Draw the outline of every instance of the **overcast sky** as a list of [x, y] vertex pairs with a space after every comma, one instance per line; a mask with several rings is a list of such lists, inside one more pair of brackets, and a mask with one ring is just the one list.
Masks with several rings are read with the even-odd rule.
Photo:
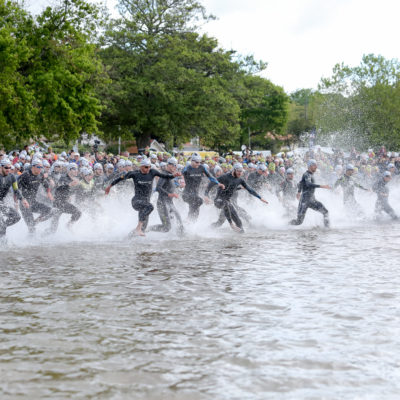
[[[222, 48], [235, 50], [244, 55], [251, 54], [257, 59], [267, 62], [269, 68], [262, 74], [275, 84], [283, 86], [287, 93], [300, 88], [316, 88], [321, 78], [330, 76], [334, 65], [341, 62], [354, 66], [359, 64], [363, 54], [376, 53], [388, 59], [400, 57], [400, 47], [398, 43], [400, 28], [398, 21], [400, 9], [400, 1], [395, 0], [222, 0], [201, 0], [208, 12], [214, 14], [218, 19], [208, 24], [203, 29], [218, 39]], [[36, 11], [48, 4], [52, 4], [52, 0], [28, 0], [31, 10]], [[107, 5], [112, 8], [117, 0], [106, 0]]]

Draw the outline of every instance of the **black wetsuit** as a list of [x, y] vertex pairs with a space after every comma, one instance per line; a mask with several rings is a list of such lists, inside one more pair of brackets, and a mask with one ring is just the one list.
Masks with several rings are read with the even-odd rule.
[[92, 178], [89, 182], [83, 178], [82, 178], [76, 188], [76, 198], [77, 202], [91, 203], [94, 199], [95, 195], [95, 184], [93, 179]]
[[389, 190], [385, 181], [383, 177], [380, 177], [374, 184], [372, 189], [377, 195], [377, 200], [375, 206], [375, 213], [378, 214], [383, 211], [387, 213], [393, 219], [398, 219], [398, 218], [392, 207], [389, 205], [388, 200], [389, 194]]
[[55, 186], [54, 187], [54, 188], [57, 187], [58, 183], [62, 176], [62, 174], [61, 173], [57, 173], [53, 171], [50, 175], [49, 178], [53, 181]]
[[219, 182], [213, 177], [212, 177], [207, 168], [201, 165], [197, 168], [195, 168], [190, 165], [184, 168], [183, 174], [185, 181], [185, 187], [183, 193], [182, 200], [189, 204], [189, 218], [193, 220], [197, 219], [199, 215], [199, 211], [200, 207], [203, 203], [202, 197], [201, 199], [198, 193], [201, 181], [204, 175], [208, 177], [209, 180], [217, 184]]
[[132, 200], [132, 207], [139, 212], [139, 222], [143, 222], [143, 230], [145, 230], [147, 226], [150, 213], [152, 212], [154, 208], [150, 201], [153, 181], [156, 176], [167, 179], [173, 179], [174, 177], [172, 174], [164, 173], [154, 169], [150, 169], [149, 173], [144, 174], [139, 170], [131, 171], [111, 182], [110, 186], [113, 186], [122, 181], [129, 179], [133, 179], [135, 190], [135, 194]]
[[183, 226], [181, 218], [179, 213], [175, 207], [173, 203], [173, 199], [167, 195], [175, 193], [175, 185], [174, 181], [170, 179], [160, 178], [157, 184], [156, 190], [159, 194], [157, 202], [157, 209], [161, 220], [161, 224], [157, 225], [151, 227], [150, 230], [156, 231], [167, 232], [171, 230], [171, 217], [176, 219], [178, 225], [178, 229], [182, 232], [183, 230]]
[[345, 174], [340, 178], [338, 179], [334, 185], [335, 189], [340, 186], [342, 187], [343, 191], [343, 201], [345, 206], [358, 214], [362, 214], [361, 208], [355, 199], [354, 194], [354, 188], [356, 187], [363, 190], [368, 190], [356, 182], [351, 176]]
[[328, 211], [323, 204], [315, 199], [314, 194], [315, 189], [320, 187], [320, 185], [314, 183], [314, 177], [312, 172], [306, 171], [303, 175], [301, 180], [298, 185], [298, 193], [302, 192], [301, 193], [301, 197], [299, 202], [297, 215], [297, 219], [291, 221], [290, 223], [293, 225], [299, 225], [303, 223], [307, 209], [310, 208], [314, 210], [322, 213], [324, 217], [324, 224], [327, 228], [329, 225], [329, 220]]
[[17, 211], [15, 209], [5, 205], [4, 200], [8, 193], [11, 187], [17, 199], [22, 200], [22, 195], [18, 188], [18, 184], [14, 175], [10, 174], [6, 176], [0, 174], [0, 237], [5, 235], [7, 227], [12, 225], [18, 222], [21, 218]]
[[298, 187], [294, 184], [293, 179], [290, 179], [286, 178], [280, 185], [279, 189], [282, 193], [282, 202], [284, 207], [287, 211], [288, 212], [293, 210], [294, 212], [295, 208], [293, 205], [294, 200], [296, 199], [297, 188]]
[[267, 181], [271, 186], [272, 190], [273, 188], [275, 192], [277, 188], [278, 188], [282, 181], [282, 178], [280, 174], [279, 173], [270, 171], [269, 175], [268, 176]]
[[250, 186], [256, 190], [260, 191], [266, 187], [267, 182], [267, 178], [268, 177], [263, 174], [256, 171], [257, 172], [253, 172], [248, 175], [247, 182]]
[[[245, 219], [247, 223], [250, 223], [251, 217], [246, 211], [246, 210], [239, 206], [237, 202], [240, 189], [243, 189], [239, 186], [234, 192], [231, 198], [231, 202], [234, 206], [238, 214], [241, 218]], [[211, 224], [214, 228], [222, 226], [226, 220], [225, 213], [223, 209], [221, 209], [219, 216], [217, 221]], [[211, 190], [214, 194], [214, 189], [217, 189], [217, 185], [213, 182], [209, 182], [209, 183], [204, 194], [206, 197], [210, 197]], [[214, 196], [216, 198], [216, 192]]]
[[106, 186], [114, 180], [117, 179], [117, 176], [113, 175], [115, 174], [114, 173], [107, 175], [108, 174], [104, 174], [104, 186]]
[[218, 182], [223, 184], [226, 187], [223, 189], [219, 187], [217, 193], [214, 203], [216, 207], [223, 210], [226, 218], [230, 224], [234, 222], [237, 227], [243, 231], [243, 226], [238, 214], [231, 200], [235, 192], [237, 192], [238, 187], [241, 186], [247, 190], [251, 194], [256, 197], [260, 199], [261, 197], [254, 189], [250, 187], [242, 177], [239, 178], [234, 176], [232, 172], [228, 172], [218, 178]]
[[68, 175], [63, 175], [60, 179], [57, 186], [55, 190], [54, 200], [54, 204], [55, 210], [51, 225], [51, 232], [56, 232], [60, 218], [63, 213], [71, 215], [70, 223], [76, 222], [81, 216], [81, 211], [77, 207], [70, 203], [71, 192], [71, 188], [70, 183], [74, 180]]
[[[35, 224], [46, 220], [51, 217], [51, 208], [48, 206], [37, 201], [36, 198], [39, 187], [43, 185], [45, 189], [50, 190], [49, 181], [45, 178], [43, 174], [35, 175], [29, 170], [20, 175], [18, 181], [18, 185], [21, 191], [22, 195], [29, 203], [29, 208], [26, 208], [21, 205], [20, 209], [23, 217], [28, 227], [29, 232], [32, 233], [35, 231]], [[40, 215], [35, 222], [33, 213], [39, 213]]]
[[98, 194], [100, 193], [100, 192], [104, 194], [105, 182], [105, 176], [103, 175], [94, 175], [93, 182], [94, 180], [94, 192]]

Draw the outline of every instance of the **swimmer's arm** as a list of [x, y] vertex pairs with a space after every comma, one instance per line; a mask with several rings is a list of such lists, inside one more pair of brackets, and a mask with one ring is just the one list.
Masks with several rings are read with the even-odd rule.
[[17, 199], [22, 201], [23, 199], [23, 197], [18, 187], [18, 183], [15, 179], [14, 182], [12, 184], [13, 192], [15, 196]]
[[311, 175], [307, 175], [305, 179], [304, 178], [304, 183], [307, 188], [319, 188], [322, 186], [317, 184], [316, 184], [311, 181]]
[[242, 180], [242, 181], [241, 185], [252, 195], [257, 198], [261, 199], [261, 196], [252, 188], [245, 182], [247, 181]]
[[206, 190], [205, 190], [204, 194], [207, 198], [209, 195], [209, 193], [213, 186], [215, 186], [215, 183], [211, 181], [210, 181], [208, 185], [207, 186]]
[[153, 172], [153, 176], [157, 176], [161, 178], [168, 179], [172, 179], [182, 174], [178, 173], [173, 174], [161, 172], [157, 170], [152, 170]]
[[42, 182], [43, 187], [48, 191], [50, 190], [50, 186], [49, 182], [47, 178], [44, 178]]
[[111, 182], [109, 186], [111, 187], [117, 184], [122, 181], [130, 178], [134, 176], [135, 175], [134, 172], [136, 171], [131, 171], [117, 178], [113, 181]]
[[156, 191], [160, 193], [161, 194], [168, 196], [169, 194], [170, 193], [163, 188], [163, 183], [164, 185], [165, 181], [166, 180], [160, 179], [157, 184], [156, 189]]
[[205, 175], [206, 175], [210, 182], [212, 182], [218, 185], [219, 183], [217, 179], [210, 174], [207, 168], [203, 167], [203, 171]]
[[355, 186], [360, 189], [366, 191], [368, 191], [368, 189], [356, 182], [355, 181]]

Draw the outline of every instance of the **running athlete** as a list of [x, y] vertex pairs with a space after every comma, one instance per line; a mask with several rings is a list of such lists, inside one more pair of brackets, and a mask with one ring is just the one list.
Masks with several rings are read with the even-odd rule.
[[300, 225], [304, 222], [305, 215], [308, 209], [309, 208], [322, 213], [324, 217], [324, 223], [325, 227], [329, 227], [329, 215], [328, 211], [323, 204], [315, 199], [314, 192], [316, 188], [332, 189], [329, 185], [321, 185], [315, 184], [313, 175], [317, 168], [317, 163], [314, 159], [310, 159], [307, 164], [308, 170], [304, 173], [300, 182], [299, 181], [298, 189], [297, 198], [300, 199], [298, 207], [297, 218], [289, 222], [293, 225]]
[[[51, 217], [51, 208], [37, 201], [36, 198], [39, 187], [43, 185], [47, 191], [48, 198], [52, 201], [54, 200], [50, 188], [49, 182], [42, 173], [43, 166], [42, 162], [39, 158], [35, 158], [32, 162], [31, 167], [20, 176], [18, 180], [18, 185], [21, 190], [22, 196], [29, 202], [29, 208], [23, 207], [21, 209], [22, 216], [26, 223], [30, 234], [35, 233], [35, 226], [37, 223], [45, 221]], [[39, 217], [34, 219], [33, 213], [39, 213]]]
[[[234, 192], [231, 198], [231, 202], [240, 218], [243, 218], [249, 225], [251, 220], [251, 216], [241, 207], [237, 204], [239, 192], [242, 188], [240, 185]], [[221, 208], [219, 216], [217, 221], [211, 224], [212, 228], [217, 228], [223, 225], [226, 220], [225, 214], [223, 209]], [[218, 186], [213, 182], [209, 182], [205, 192], [205, 199], [207, 199], [209, 199], [209, 195], [211, 191], [214, 192], [214, 189], [218, 189]], [[222, 170], [219, 166], [215, 166], [214, 171], [215, 176], [217, 179], [223, 174]], [[244, 171], [242, 176], [244, 180], [245, 175]], [[217, 190], [215, 190], [215, 197], [216, 197]], [[209, 204], [208, 200], [207, 200], [207, 204]]]
[[78, 166], [74, 163], [70, 163], [67, 167], [67, 174], [61, 177], [55, 190], [54, 200], [54, 204], [55, 210], [53, 218], [51, 222], [50, 232], [54, 233], [57, 230], [60, 217], [63, 213], [72, 215], [68, 225], [69, 229], [81, 216], [81, 213], [76, 206], [70, 203], [71, 192], [71, 188], [79, 185], [79, 180], [76, 178], [78, 174]]
[[10, 174], [11, 168], [11, 164], [10, 160], [5, 158], [0, 161], [0, 238], [5, 236], [7, 227], [11, 226], [19, 221], [21, 217], [15, 209], [5, 205], [4, 200], [8, 193], [11, 187], [16, 198], [21, 201], [24, 208], [29, 208], [28, 202], [23, 198], [21, 193], [18, 188], [18, 184], [14, 175]]
[[356, 182], [352, 177], [354, 170], [354, 166], [351, 164], [347, 164], [345, 174], [340, 178], [338, 179], [334, 185], [335, 189], [340, 186], [342, 187], [343, 191], [343, 201], [346, 208], [360, 216], [363, 214], [360, 206], [357, 202], [354, 195], [354, 188], [356, 187], [362, 190], [368, 190], [361, 185]]
[[256, 171], [249, 174], [247, 179], [247, 183], [253, 188], [258, 191], [260, 191], [267, 187], [267, 183], [268, 177], [266, 174], [267, 168], [265, 164], [259, 164], [257, 167]]
[[128, 179], [132, 179], [135, 187], [135, 194], [132, 200], [132, 207], [139, 212], [139, 217], [138, 224], [134, 231], [130, 234], [135, 234], [141, 236], [145, 236], [144, 232], [147, 226], [149, 217], [154, 208], [150, 202], [150, 198], [152, 191], [152, 187], [153, 181], [156, 176], [166, 179], [172, 179], [176, 176], [182, 175], [178, 172], [173, 173], [175, 174], [165, 173], [161, 172], [155, 169], [151, 169], [151, 163], [149, 159], [145, 159], [141, 161], [139, 170], [129, 172], [124, 175], [119, 177], [111, 182], [111, 183], [105, 190], [106, 195], [109, 194], [111, 187], [122, 181], [126, 181]]
[[[183, 224], [179, 213], [173, 203], [173, 198], [179, 198], [179, 195], [175, 191], [175, 182], [170, 179], [160, 178], [157, 184], [156, 190], [159, 194], [157, 202], [157, 209], [161, 220], [161, 224], [152, 226], [149, 229], [153, 231], [167, 232], [171, 230], [171, 219], [175, 218], [177, 222], [179, 233], [183, 234]], [[176, 172], [177, 166], [177, 160], [172, 157], [167, 160], [167, 166], [165, 167], [165, 171], [172, 174]]]
[[377, 180], [373, 186], [372, 190], [377, 193], [377, 199], [375, 207], [375, 211], [376, 215], [377, 215], [383, 211], [387, 213], [393, 220], [397, 220], [398, 218], [392, 207], [388, 204], [389, 190], [387, 184], [391, 179], [391, 175], [390, 171], [385, 171], [381, 177]]
[[201, 161], [201, 157], [198, 155], [193, 155], [191, 158], [191, 164], [186, 167], [183, 171], [183, 175], [185, 180], [185, 187], [183, 193], [182, 200], [189, 204], [189, 209], [188, 218], [193, 221], [197, 220], [199, 213], [200, 206], [203, 204], [203, 200], [199, 196], [198, 192], [202, 178], [204, 175], [208, 177], [208, 179], [216, 184], [221, 188], [224, 186], [221, 184], [212, 176], [204, 165], [200, 165]]
[[250, 187], [242, 177], [243, 173], [243, 166], [239, 163], [235, 163], [232, 172], [228, 172], [217, 179], [220, 184], [217, 193], [214, 203], [216, 207], [223, 210], [226, 218], [228, 221], [232, 229], [240, 233], [244, 232], [243, 226], [238, 214], [231, 200], [232, 197], [239, 187], [246, 189], [249, 193], [258, 198], [267, 205], [269, 203], [264, 199], [255, 191]]
[[104, 191], [105, 178], [103, 170], [103, 166], [101, 163], [97, 163], [93, 165], [94, 175], [94, 179], [93, 177], [94, 185], [94, 191], [96, 194], [103, 193]]
[[286, 172], [286, 178], [281, 184], [277, 193], [282, 192], [281, 200], [284, 208], [285, 208], [287, 214], [291, 213], [291, 212], [296, 210], [294, 204], [296, 197], [297, 190], [296, 186], [293, 181], [294, 175], [294, 171], [292, 168], [288, 168]]

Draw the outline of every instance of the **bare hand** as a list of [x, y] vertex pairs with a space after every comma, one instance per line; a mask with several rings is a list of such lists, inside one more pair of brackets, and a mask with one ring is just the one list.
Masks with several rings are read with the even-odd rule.
[[260, 199], [263, 203], [268, 204], [269, 204], [268, 201], [262, 198]]
[[297, 200], [299, 200], [301, 195], [302, 194], [298, 193], [296, 195]]
[[181, 172], [178, 171], [174, 173], [173, 176], [175, 177], [182, 176]]
[[108, 195], [110, 191], [111, 187], [112, 186], [107, 186], [109, 187], [106, 187], [105, 191], [105, 195]]
[[54, 202], [54, 198], [51, 192], [49, 192], [48, 195], [47, 195], [50, 201]]
[[219, 183], [218, 186], [219, 187], [223, 190], [225, 189], [225, 185], [221, 183]]
[[30, 206], [27, 200], [25, 199], [22, 200], [22, 204], [27, 210]]
[[168, 197], [173, 198], [179, 198], [179, 195], [176, 193], [170, 193], [169, 192]]
[[211, 199], [210, 201], [209, 197], [205, 196], [204, 199], [204, 200], [207, 205], [210, 204], [211, 204]]

